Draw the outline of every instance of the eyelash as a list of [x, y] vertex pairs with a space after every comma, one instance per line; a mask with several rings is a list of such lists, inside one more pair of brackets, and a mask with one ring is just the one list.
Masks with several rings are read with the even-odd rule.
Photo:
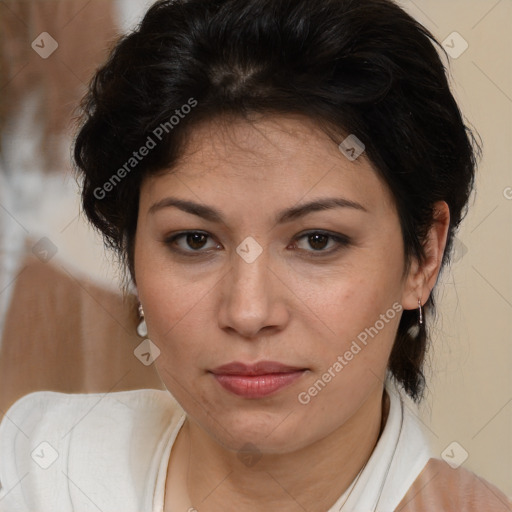
[[[316, 258], [329, 256], [334, 254], [351, 244], [351, 241], [349, 237], [345, 235], [331, 233], [320, 230], [316, 230], [303, 233], [293, 239], [294, 243], [306, 238], [316, 235], [324, 236], [333, 241], [337, 244], [337, 247], [329, 250], [311, 250], [311, 251], [299, 249], [299, 250], [309, 253], [307, 257]], [[189, 235], [202, 235], [208, 237], [208, 240], [212, 238], [208, 233], [200, 231], [187, 231], [175, 234], [168, 237], [164, 240], [164, 244], [167, 245], [172, 252], [189, 257], [201, 257], [207, 254], [208, 250], [193, 250], [187, 251], [173, 247], [173, 245], [176, 241]]]

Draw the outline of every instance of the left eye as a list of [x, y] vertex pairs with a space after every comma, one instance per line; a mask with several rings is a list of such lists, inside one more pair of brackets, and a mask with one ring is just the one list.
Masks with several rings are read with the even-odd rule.
[[[298, 248], [311, 252], [316, 252], [329, 253], [337, 251], [341, 247], [349, 244], [349, 240], [347, 237], [340, 235], [334, 235], [329, 233], [319, 232], [311, 232], [302, 235], [296, 238], [296, 241], [304, 240], [306, 245], [310, 247], [300, 247], [300, 244], [296, 244]], [[313, 251], [309, 250], [313, 248]]]

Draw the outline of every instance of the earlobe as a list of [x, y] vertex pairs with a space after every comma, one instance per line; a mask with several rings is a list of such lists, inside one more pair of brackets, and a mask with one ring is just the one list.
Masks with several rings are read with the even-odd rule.
[[441, 268], [446, 245], [450, 222], [450, 214], [448, 204], [444, 201], [440, 201], [434, 204], [434, 219], [424, 243], [424, 250], [425, 258], [421, 263], [416, 258], [412, 263], [406, 282], [406, 286], [404, 291], [403, 304], [404, 309], [417, 309], [419, 304], [423, 305], [427, 301], [436, 282]]

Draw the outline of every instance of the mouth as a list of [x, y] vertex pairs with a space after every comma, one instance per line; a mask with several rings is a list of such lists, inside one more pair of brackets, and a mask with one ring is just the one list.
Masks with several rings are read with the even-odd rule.
[[226, 390], [240, 397], [257, 399], [272, 395], [290, 385], [302, 376], [309, 369], [286, 365], [272, 361], [262, 361], [255, 364], [249, 365], [239, 362], [235, 362], [220, 366], [210, 372], [218, 383]]

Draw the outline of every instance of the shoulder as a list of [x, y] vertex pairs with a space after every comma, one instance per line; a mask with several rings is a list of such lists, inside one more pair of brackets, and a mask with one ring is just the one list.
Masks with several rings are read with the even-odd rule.
[[[109, 502], [119, 500], [121, 494], [126, 494], [125, 499], [140, 504], [152, 479], [156, 479], [166, 443], [184, 415], [183, 410], [167, 391], [147, 389], [108, 393], [76, 394], [42, 391], [31, 393], [16, 401], [7, 411], [0, 424], [0, 500], [5, 504], [13, 503], [12, 511], [33, 510], [70, 510], [86, 501], [104, 505], [108, 510]], [[102, 496], [102, 489], [113, 491], [111, 497]], [[131, 482], [130, 487], [123, 482]]]
[[167, 420], [184, 411], [167, 391], [152, 389], [137, 389], [128, 391], [97, 393], [84, 393], [80, 394], [45, 391], [32, 392], [20, 398], [8, 409], [0, 423], [0, 442], [10, 439], [50, 434], [65, 436], [78, 433], [84, 424], [97, 427], [120, 426], [118, 422], [123, 417], [141, 428], [151, 426], [156, 419]]
[[433, 510], [445, 512], [479, 512], [483, 511], [504, 512], [512, 512], [512, 502], [496, 487], [467, 469], [461, 467], [454, 469], [441, 459], [431, 458], [423, 470], [412, 485], [396, 510], [402, 512], [429, 512]]
[[[436, 457], [418, 417], [419, 413], [417, 406], [406, 394], [403, 389], [392, 380], [386, 387], [391, 397], [391, 407], [401, 405], [403, 421], [401, 427], [400, 440], [396, 447], [395, 460], [391, 465], [387, 482], [389, 491], [383, 491], [384, 510], [394, 510], [398, 512], [488, 512], [512, 512], [512, 503], [500, 490], [482, 478], [462, 467], [454, 469], [444, 461]], [[390, 411], [390, 423], [394, 418]]]

